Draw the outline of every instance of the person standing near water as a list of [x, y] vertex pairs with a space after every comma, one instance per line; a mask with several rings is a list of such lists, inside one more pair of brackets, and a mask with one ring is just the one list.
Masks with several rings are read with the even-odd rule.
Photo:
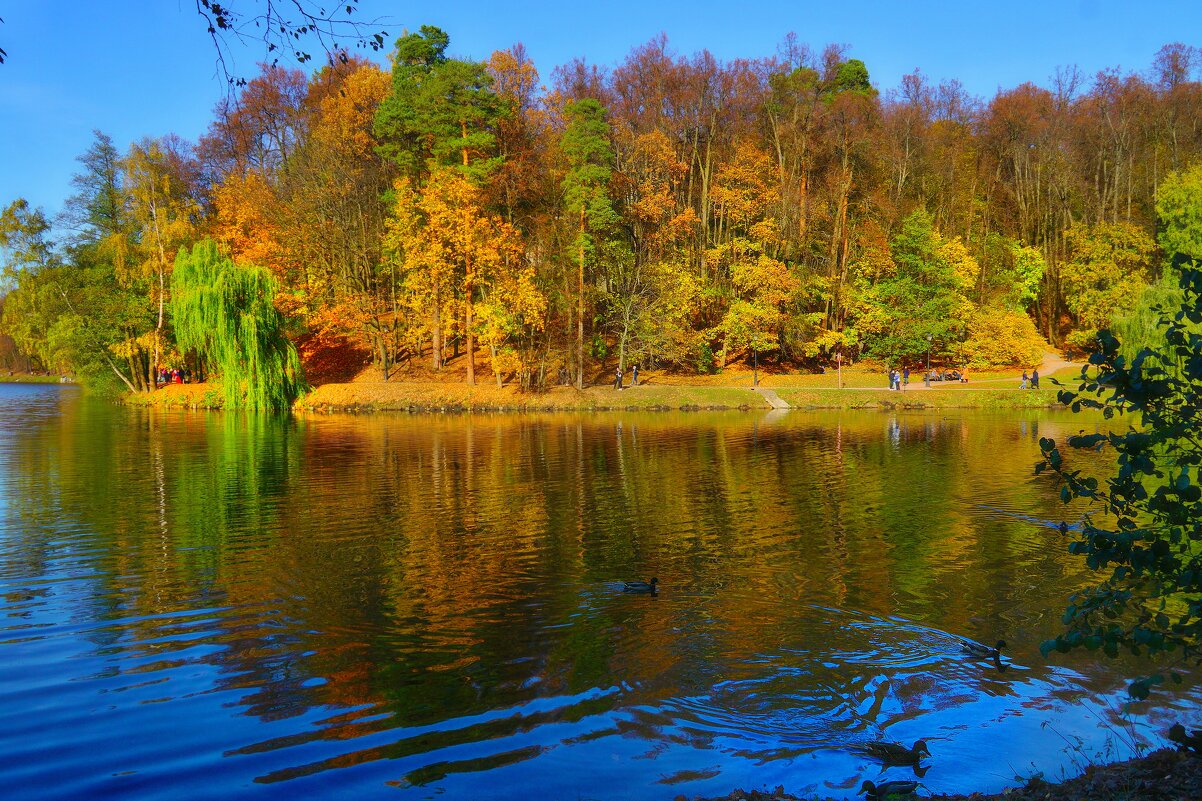
[[615, 383], [615, 390], [622, 390], [623, 372], [620, 365], [616, 368], [615, 375], [616, 378]]
[[1037, 369], [1034, 369], [1031, 375], [1031, 388], [1035, 390], [1039, 390], [1039, 374]]
[[1021, 380], [1020, 389], [1024, 390], [1028, 388], [1029, 377], [1027, 371], [1024, 369]]
[[637, 363], [632, 366], [632, 386], [638, 386], [638, 381], [639, 367], [638, 367]]

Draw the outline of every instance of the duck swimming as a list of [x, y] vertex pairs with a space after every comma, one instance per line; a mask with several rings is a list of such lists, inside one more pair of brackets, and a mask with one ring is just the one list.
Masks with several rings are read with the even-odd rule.
[[625, 582], [623, 588], [623, 592], [640, 593], [648, 593], [653, 594], [657, 592], [658, 578], [652, 577], [649, 582], [635, 581]]
[[925, 756], [931, 756], [925, 740], [920, 739], [915, 742], [912, 748], [908, 748], [901, 744], [889, 742], [872, 742], [861, 745], [856, 749], [888, 766], [903, 766], [910, 765], [917, 766], [920, 760]]
[[986, 659], [1000, 659], [1001, 650], [1007, 647], [1005, 640], [998, 640], [996, 647], [990, 647], [974, 641], [968, 640], [962, 640], [961, 645], [962, 651], [966, 654], [975, 658]]
[[883, 801], [892, 796], [904, 796], [913, 794], [919, 785], [917, 781], [903, 780], [897, 780], [887, 781], [880, 784], [875, 784], [871, 781], [865, 780], [856, 795], [865, 794], [868, 801]]

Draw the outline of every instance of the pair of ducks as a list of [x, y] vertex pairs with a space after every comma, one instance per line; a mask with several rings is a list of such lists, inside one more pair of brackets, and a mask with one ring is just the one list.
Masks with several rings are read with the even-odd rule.
[[[909, 748], [901, 744], [890, 742], [871, 742], [858, 746], [856, 750], [880, 762], [886, 767], [910, 766], [921, 776], [920, 761], [931, 754], [925, 740], [919, 739]], [[885, 801], [889, 798], [909, 796], [917, 790], [919, 782], [912, 780], [890, 780], [879, 784], [865, 780], [856, 795], [865, 795], [867, 801]], [[1005, 640], [999, 640], [993, 648], [971, 640], [962, 640], [961, 651], [972, 658], [992, 659], [1000, 665], [1001, 650], [1007, 647]]]

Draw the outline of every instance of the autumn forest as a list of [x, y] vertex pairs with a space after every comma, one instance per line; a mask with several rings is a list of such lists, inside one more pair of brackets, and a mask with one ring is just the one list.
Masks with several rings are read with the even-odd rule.
[[79, 161], [73, 196], [55, 219], [19, 199], [5, 198], [0, 237], [6, 264], [1, 330], [10, 367], [19, 359], [120, 389], [147, 392], [167, 366], [222, 374], [220, 310], [244, 320], [229, 338], [252, 338], [299, 387], [301, 363], [324, 349], [350, 349], [383, 380], [438, 372], [454, 361], [468, 382], [498, 381], [535, 391], [561, 382], [583, 386], [631, 364], [705, 374], [753, 357], [801, 370], [867, 356], [893, 364], [939, 363], [977, 366], [1035, 364], [1045, 348], [1088, 349], [1097, 328], [1132, 323], [1157, 294], [1165, 253], [1197, 246], [1176, 218], [1202, 188], [1202, 58], [1193, 46], [1166, 44], [1143, 72], [1061, 70], [1045, 81], [1001, 89], [993, 98], [973, 98], [956, 81], [934, 84], [916, 70], [890, 89], [874, 87], [870, 65], [837, 46], [815, 51], [789, 36], [772, 57], [718, 61], [709, 53], [677, 54], [663, 36], [638, 47], [612, 69], [576, 61], [541, 75], [519, 44], [479, 62], [456, 58], [448, 34], [425, 26], [397, 40], [390, 71], [352, 56], [313, 72], [269, 66], [217, 104], [210, 129], [194, 143], [173, 135], [138, 140], [123, 151], [101, 131]]

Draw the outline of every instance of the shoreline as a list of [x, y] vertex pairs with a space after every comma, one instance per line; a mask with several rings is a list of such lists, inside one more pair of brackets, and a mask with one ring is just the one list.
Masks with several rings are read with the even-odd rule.
[[65, 380], [60, 376], [54, 375], [44, 375], [28, 373], [12, 373], [8, 374], [0, 374], [0, 383], [41, 384], [63, 384], [74, 385], [75, 381]]
[[[936, 801], [1100, 801], [1104, 799], [1121, 799], [1125, 801], [1184, 801], [1202, 798], [1202, 758], [1197, 754], [1165, 747], [1125, 761], [1088, 765], [1080, 775], [1057, 782], [1049, 782], [1038, 776], [996, 793], [980, 793], [949, 795], [918, 795]], [[796, 796], [777, 788], [773, 790], [736, 790], [725, 796], [695, 799], [695, 801], [834, 801], [822, 796]], [[675, 801], [688, 800], [683, 796], [677, 796]], [[898, 799], [915, 796], [891, 796]]]
[[[541, 393], [527, 393], [510, 386], [456, 384], [444, 382], [359, 382], [323, 384], [294, 402], [293, 412], [328, 413], [404, 413], [682, 411], [856, 410], [883, 411], [942, 409], [1053, 409], [1064, 408], [1057, 400], [1057, 388], [1024, 391], [959, 385], [950, 387], [913, 388], [903, 391], [874, 388], [712, 386], [688, 384], [646, 384], [617, 390], [610, 386], [592, 386], [579, 391], [572, 387], [555, 387]], [[172, 384], [150, 394], [124, 395], [121, 401], [132, 406], [160, 408], [220, 409], [223, 405], [220, 387], [212, 384]]]

